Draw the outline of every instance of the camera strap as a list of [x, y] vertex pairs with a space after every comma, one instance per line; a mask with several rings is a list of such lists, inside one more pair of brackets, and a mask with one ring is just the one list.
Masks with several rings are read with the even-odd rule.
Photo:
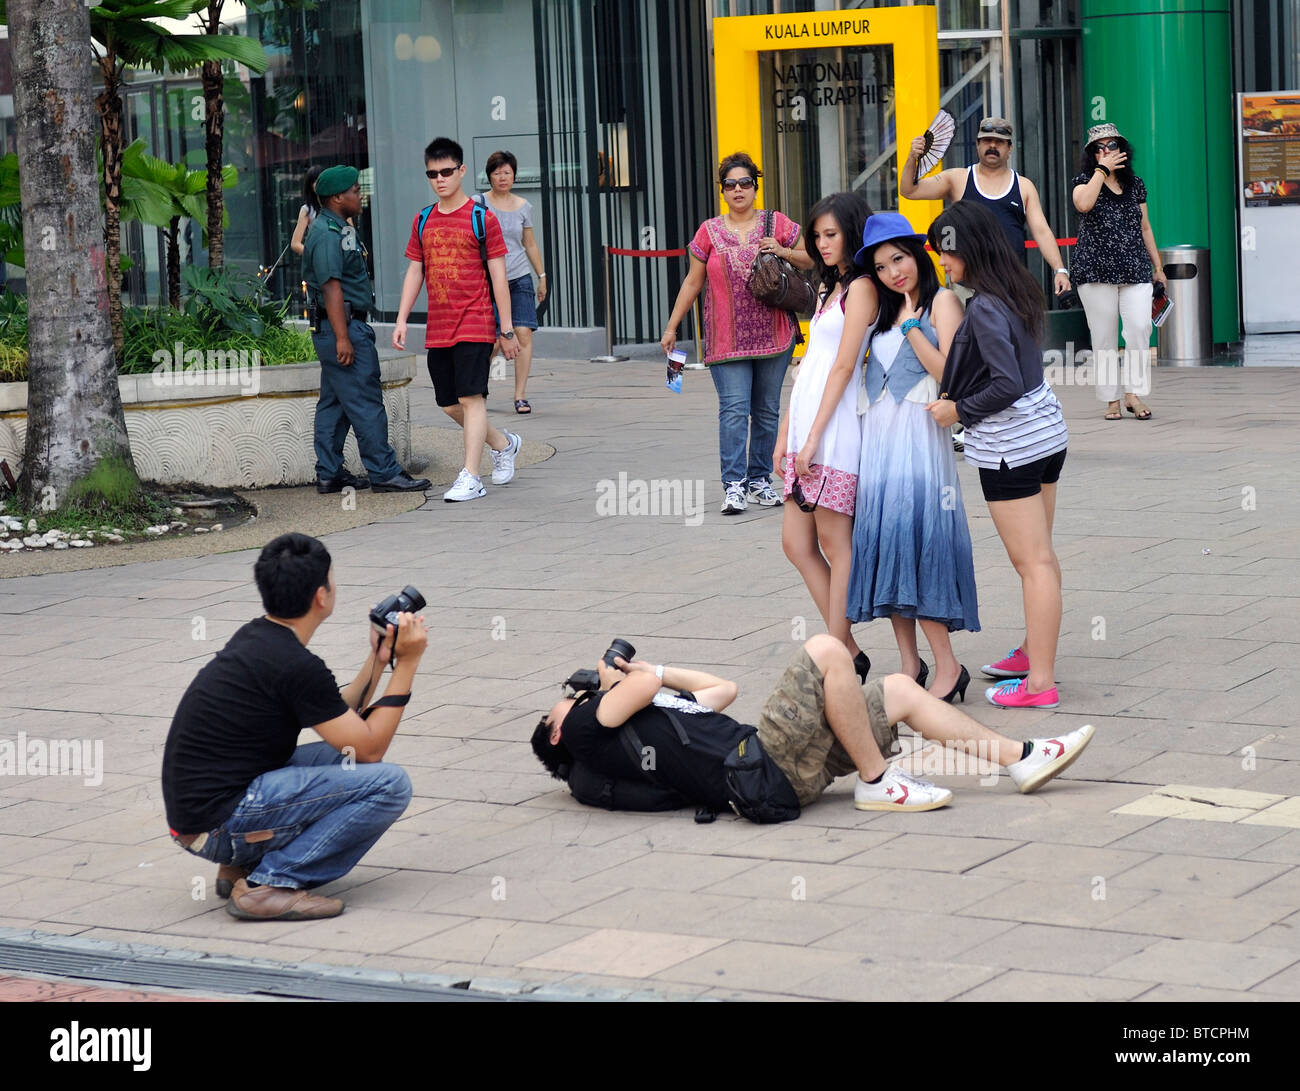
[[387, 707], [402, 707], [410, 703], [411, 693], [396, 695], [387, 695], [378, 699], [359, 713], [362, 719], [368, 719], [369, 715], [378, 708]]

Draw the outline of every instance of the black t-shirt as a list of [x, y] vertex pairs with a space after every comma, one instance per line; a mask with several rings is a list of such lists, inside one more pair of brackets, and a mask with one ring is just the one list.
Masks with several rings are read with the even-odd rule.
[[171, 829], [183, 834], [211, 831], [231, 815], [251, 781], [262, 774], [285, 766], [294, 751], [300, 730], [332, 720], [348, 711], [334, 677], [321, 659], [305, 648], [291, 629], [260, 617], [241, 627], [190, 684], [173, 718], [163, 756], [162, 785], [167, 820]]
[[[567, 714], [562, 725], [562, 740], [577, 759], [607, 777], [639, 780], [648, 778], [642, 766], [653, 761], [653, 777], [661, 784], [675, 790], [692, 803], [721, 811], [730, 809], [722, 757], [754, 730], [697, 702], [689, 695], [674, 695], [660, 691], [653, 704], [635, 713], [619, 728], [606, 727], [595, 719], [603, 693], [576, 704]], [[645, 749], [642, 759], [634, 762], [630, 747], [620, 738], [629, 724]], [[684, 746], [663, 707], [673, 708], [693, 741], [691, 746]]]
[[[1142, 233], [1142, 205], [1149, 198], [1142, 178], [1134, 176], [1126, 193], [1116, 194], [1103, 182], [1093, 208], [1079, 217], [1078, 240], [1071, 263], [1071, 280], [1076, 285], [1095, 283], [1108, 284], [1141, 284], [1151, 282], [1152, 265]], [[1089, 183], [1092, 171], [1076, 175], [1071, 182], [1072, 187]]]

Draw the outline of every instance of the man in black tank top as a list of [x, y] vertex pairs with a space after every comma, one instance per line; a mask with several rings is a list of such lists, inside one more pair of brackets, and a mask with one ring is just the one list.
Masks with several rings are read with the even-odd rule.
[[1064, 267], [1054, 234], [1043, 213], [1037, 189], [1033, 182], [1009, 168], [1013, 131], [1011, 124], [1003, 118], [985, 118], [980, 125], [976, 143], [979, 162], [970, 167], [945, 169], [938, 174], [912, 183], [916, 162], [924, 147], [921, 136], [914, 140], [900, 175], [900, 196], [917, 200], [978, 200], [998, 219], [1014, 250], [1027, 262], [1024, 231], [1027, 226], [1043, 257], [1055, 271], [1054, 288], [1058, 295], [1071, 288], [1068, 272]]

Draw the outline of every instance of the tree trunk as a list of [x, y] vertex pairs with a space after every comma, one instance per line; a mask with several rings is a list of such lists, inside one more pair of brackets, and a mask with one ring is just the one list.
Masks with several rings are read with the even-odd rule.
[[166, 234], [167, 242], [167, 268], [168, 304], [172, 309], [179, 310], [181, 306], [181, 277], [179, 247], [179, 227], [180, 217], [173, 216]]
[[8, 7], [23, 218], [27, 250], [29, 378], [27, 429], [20, 492], [29, 503], [51, 500], [64, 507], [72, 486], [88, 475], [102, 459], [120, 459], [135, 476], [117, 380], [109, 314], [107, 266], [95, 161], [96, 113], [88, 59], [90, 36], [88, 10], [83, 0], [10, 0]]
[[[219, 60], [209, 60], [202, 63], [201, 74], [205, 106], [205, 136], [207, 175], [206, 195], [209, 268], [220, 269], [224, 264], [224, 197], [222, 181], [222, 160], [224, 149], [224, 80], [223, 63]], [[207, 33], [215, 35], [219, 33], [224, 0], [210, 0], [207, 10]]]
[[115, 55], [110, 52], [100, 61], [105, 83], [104, 91], [95, 100], [100, 122], [105, 192], [105, 245], [108, 285], [108, 309], [116, 364], [121, 364], [124, 342], [122, 299], [121, 241], [120, 211], [121, 202], [123, 102], [119, 93], [121, 74]]

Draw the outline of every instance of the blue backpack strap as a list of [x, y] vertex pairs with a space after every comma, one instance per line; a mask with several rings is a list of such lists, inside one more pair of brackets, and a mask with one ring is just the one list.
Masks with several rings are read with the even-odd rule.
[[472, 197], [473, 206], [471, 218], [472, 228], [475, 237], [479, 243], [480, 258], [487, 278], [489, 282], [489, 292], [491, 282], [486, 244], [486, 214], [487, 208], [485, 199], [482, 195], [476, 194]]
[[424, 265], [424, 256], [422, 240], [424, 228], [430, 215], [435, 207], [432, 204], [423, 208], [419, 214], [417, 224], [416, 236], [421, 248], [421, 264]]

